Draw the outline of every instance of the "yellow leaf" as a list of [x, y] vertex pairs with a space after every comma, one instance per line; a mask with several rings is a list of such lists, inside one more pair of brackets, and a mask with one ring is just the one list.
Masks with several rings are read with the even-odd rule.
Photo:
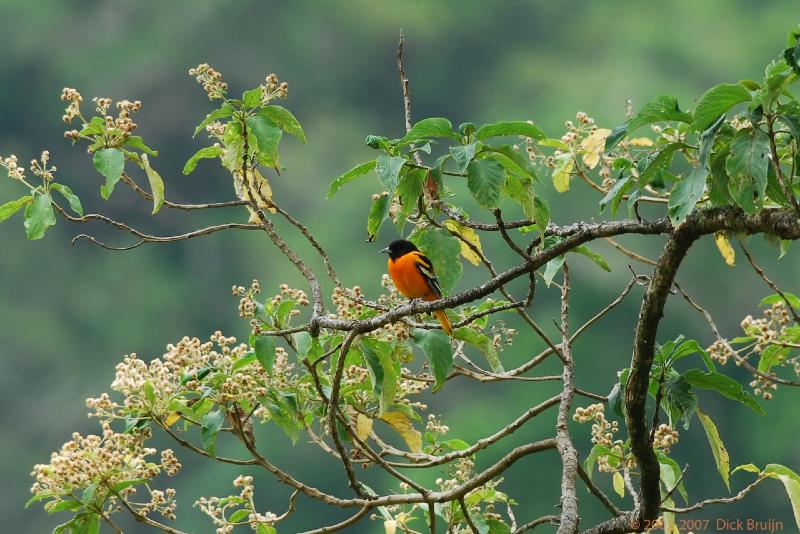
[[[240, 171], [233, 171], [235, 192], [240, 200], [251, 201], [250, 193], [253, 192], [254, 200], [259, 208], [266, 209], [271, 213], [276, 213], [275, 209], [270, 203], [272, 200], [272, 192], [271, 187], [267, 179], [256, 169], [248, 169], [247, 174], [249, 187], [247, 187], [242, 179], [242, 175]], [[250, 214], [249, 223], [258, 223], [259, 219], [257, 215], [252, 209], [248, 207]]]
[[385, 520], [384, 523], [385, 534], [394, 534], [396, 533], [397, 525], [397, 521], [393, 519], [391, 520]]
[[472, 244], [476, 249], [482, 253], [482, 249], [479, 236], [472, 228], [466, 227], [454, 220], [447, 220], [442, 224], [450, 231], [462, 237], [459, 239], [461, 246], [460, 254], [471, 263], [476, 266], [480, 264], [481, 260], [479, 256], [467, 243]]
[[696, 413], [701, 422], [707, 436], [717, 468], [727, 488], [730, 492], [729, 473], [730, 469], [729, 454], [720, 437], [716, 426], [708, 415], [702, 412], [698, 406]]
[[638, 147], [650, 147], [654, 145], [654, 142], [649, 138], [643, 137], [638, 138], [631, 138], [628, 142], [631, 146]]
[[408, 416], [401, 412], [386, 412], [380, 418], [391, 426], [404, 440], [411, 451], [415, 453], [421, 452], [422, 437], [420, 432], [413, 428], [413, 425]]
[[[665, 512], [663, 514], [663, 530], [664, 534], [680, 534], [675, 521], [675, 513]], [[664, 507], [675, 508], [675, 502], [670, 498], [664, 502]]]
[[790, 476], [781, 474], [782, 475], [777, 475], [778, 479], [784, 484], [786, 492], [788, 494], [798, 528], [800, 528], [800, 482]]
[[175, 424], [179, 419], [180, 421], [181, 415], [178, 413], [169, 413], [165, 419], [165, 424], [169, 427], [170, 427]]
[[605, 140], [611, 132], [611, 130], [603, 128], [598, 128], [592, 132], [581, 142], [580, 146], [584, 154], [583, 161], [586, 166], [591, 169], [595, 168], [599, 162], [605, 145]]
[[556, 156], [557, 163], [552, 176], [554, 186], [557, 192], [563, 193], [569, 190], [570, 184], [570, 175], [574, 168], [574, 161], [571, 153], [567, 153]]
[[714, 237], [716, 245], [726, 264], [730, 266], [735, 266], [735, 252], [726, 234], [722, 232], [717, 232]]
[[614, 472], [612, 479], [613, 487], [615, 491], [620, 497], [624, 497], [625, 493], [625, 489], [623, 476], [618, 472]]
[[356, 417], [356, 435], [361, 441], [365, 441], [371, 433], [373, 426], [373, 420], [370, 418], [360, 413]]
[[162, 179], [158, 173], [151, 166], [147, 154], [143, 153], [141, 156], [142, 162], [150, 183], [154, 206], [152, 214], [156, 214], [161, 208], [164, 202], [164, 184]]

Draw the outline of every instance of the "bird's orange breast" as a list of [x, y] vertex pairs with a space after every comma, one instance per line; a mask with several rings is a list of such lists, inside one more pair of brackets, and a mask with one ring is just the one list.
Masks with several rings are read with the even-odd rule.
[[400, 293], [404, 296], [411, 299], [426, 297], [428, 295], [434, 295], [427, 281], [417, 268], [417, 259], [415, 254], [410, 253], [402, 256], [394, 260], [390, 258], [388, 261], [388, 269], [394, 283]]

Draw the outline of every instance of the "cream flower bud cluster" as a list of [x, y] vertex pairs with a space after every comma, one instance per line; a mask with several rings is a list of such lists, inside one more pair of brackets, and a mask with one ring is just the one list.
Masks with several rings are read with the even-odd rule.
[[199, 507], [201, 511], [210, 517], [216, 529], [216, 534], [227, 534], [233, 531], [234, 527], [245, 522], [244, 520], [234, 523], [230, 522], [229, 516], [238, 508], [250, 511], [245, 520], [255, 532], [260, 524], [272, 525], [278, 520], [278, 516], [271, 512], [259, 513], [255, 510], [253, 476], [239, 475], [233, 482], [234, 487], [242, 489], [238, 495], [222, 499], [218, 497], [202, 497], [195, 502], [195, 506]]
[[[117, 433], [111, 427], [109, 422], [105, 420], [102, 424], [102, 435], [91, 435], [85, 436], [73, 432], [72, 439], [64, 444], [59, 451], [52, 452], [49, 464], [36, 464], [31, 475], [36, 479], [30, 491], [36, 495], [51, 494], [56, 498], [45, 506], [53, 507], [62, 499], [85, 489], [92, 484], [96, 485], [95, 494], [101, 496], [109, 493], [113, 487], [120, 483], [132, 480], [150, 480], [163, 471], [170, 475], [176, 474], [181, 466], [170, 448], [161, 452], [161, 463], [156, 463], [147, 457], [156, 454], [156, 449], [144, 445], [151, 436], [150, 429], [135, 429], [126, 433]], [[152, 490], [150, 503], [144, 506], [144, 511], [157, 511], [167, 516], [174, 512], [174, 490], [159, 492]], [[134, 488], [127, 488], [123, 495], [135, 493]]]
[[189, 75], [194, 76], [196, 80], [203, 88], [210, 100], [219, 99], [224, 98], [229, 85], [224, 81], [220, 72], [215, 70], [206, 63], [203, 63], [189, 70]]

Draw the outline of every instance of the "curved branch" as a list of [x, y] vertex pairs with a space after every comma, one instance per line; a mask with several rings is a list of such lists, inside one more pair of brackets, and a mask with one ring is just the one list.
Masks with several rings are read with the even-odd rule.
[[[244, 200], [237, 200], [222, 202], [194, 204], [187, 204], [171, 202], [165, 199], [163, 205], [168, 208], [187, 211], [207, 209], [214, 209], [241, 206], [245, 206], [249, 203]], [[152, 201], [154, 196], [140, 187], [133, 178], [131, 178], [128, 174], [123, 172], [121, 180], [127, 185], [136, 193], [145, 200]]]

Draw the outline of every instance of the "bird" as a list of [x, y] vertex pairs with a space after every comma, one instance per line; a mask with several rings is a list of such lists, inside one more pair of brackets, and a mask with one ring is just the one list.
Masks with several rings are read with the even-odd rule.
[[[434, 301], [442, 298], [442, 291], [432, 263], [412, 242], [400, 239], [393, 241], [385, 248], [379, 252], [389, 254], [388, 265], [389, 274], [400, 294], [412, 300], [420, 298], [426, 301]], [[452, 326], [444, 310], [433, 311], [447, 336], [452, 336]]]

